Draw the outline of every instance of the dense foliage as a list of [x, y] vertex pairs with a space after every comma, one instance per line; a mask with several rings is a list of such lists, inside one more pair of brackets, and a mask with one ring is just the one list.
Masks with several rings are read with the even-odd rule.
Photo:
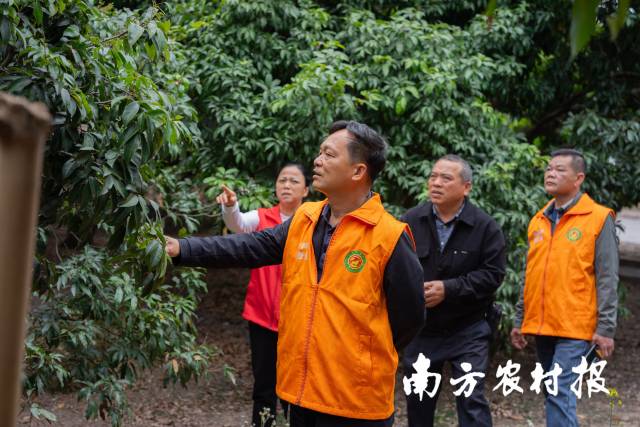
[[[180, 0], [153, 6], [141, 0], [107, 4], [84, 0], [11, 0], [0, 3], [0, 89], [45, 101], [55, 113], [55, 128], [47, 147], [39, 225], [38, 263], [27, 347], [26, 394], [30, 396], [46, 389], [73, 388], [87, 401], [87, 416], [107, 415], [118, 425], [126, 408], [123, 391], [145, 368], [164, 362], [168, 380], [185, 382], [202, 373], [212, 350], [196, 342], [193, 318], [199, 294], [205, 287], [200, 272], [179, 271], [166, 281], [162, 231], [185, 233], [220, 229], [213, 198], [222, 182], [239, 190], [243, 209], [271, 203], [273, 174], [288, 159], [310, 163], [329, 124], [340, 117], [365, 121], [382, 132], [391, 144], [389, 163], [376, 185], [391, 212], [399, 214], [425, 197], [425, 179], [435, 158], [450, 152], [464, 156], [474, 166], [473, 200], [499, 220], [509, 241], [509, 272], [498, 294], [506, 312], [503, 328], [508, 331], [512, 308], [521, 282], [527, 221], [546, 199], [540, 184], [546, 157], [551, 148], [569, 144], [584, 150], [591, 164], [587, 188], [596, 199], [617, 209], [640, 201], [640, 126], [638, 122], [640, 94], [640, 33], [635, 1], [618, 27], [605, 25], [615, 17], [618, 2], [600, 2], [591, 42], [579, 52], [571, 47], [571, 1], [498, 2], [489, 19], [484, 15], [487, 1], [309, 1]], [[53, 416], [37, 406], [31, 409], [37, 416]], [[620, 31], [613, 42], [611, 28]]]
[[[54, 130], [46, 147], [34, 290], [26, 348], [25, 394], [30, 397], [47, 389], [78, 389], [80, 398], [87, 402], [86, 417], [107, 416], [118, 425], [126, 409], [124, 390], [145, 369], [165, 362], [167, 381], [185, 381], [204, 372], [211, 350], [197, 343], [193, 319], [199, 292], [206, 287], [200, 272], [181, 272], [165, 282], [167, 259], [164, 252], [160, 201], [150, 190], [150, 183], [159, 179], [180, 153], [199, 142], [197, 115], [186, 94], [186, 87], [172, 78], [172, 71], [180, 65], [167, 38], [169, 25], [157, 8], [133, 12], [81, 1], [34, 1], [2, 2], [1, 7], [0, 89], [44, 101], [54, 114]], [[55, 417], [36, 405], [30, 409], [35, 416]]]

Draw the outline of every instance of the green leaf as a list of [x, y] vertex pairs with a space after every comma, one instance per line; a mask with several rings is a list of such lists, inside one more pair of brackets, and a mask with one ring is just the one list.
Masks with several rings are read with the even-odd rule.
[[487, 5], [485, 12], [485, 14], [487, 17], [491, 17], [493, 16], [497, 6], [497, 0], [490, 0]]
[[15, 94], [19, 94], [28, 86], [33, 82], [30, 78], [23, 78], [25, 79], [16, 80], [16, 82], [12, 84], [9, 91]]
[[145, 253], [149, 262], [149, 268], [155, 268], [160, 262], [163, 254], [163, 250], [162, 246], [159, 241], [154, 240], [145, 248]]
[[114, 301], [116, 304], [120, 304], [122, 302], [124, 295], [124, 293], [122, 287], [118, 287], [116, 290], [114, 297]]
[[32, 404], [30, 410], [30, 411], [34, 418], [40, 420], [44, 417], [47, 421], [54, 422], [58, 421], [56, 415], [49, 411], [43, 408], [36, 404]]
[[131, 23], [128, 27], [127, 32], [128, 30], [128, 37], [129, 45], [132, 46], [137, 42], [143, 33], [144, 32], [144, 28], [139, 25], [135, 23]]
[[65, 162], [63, 166], [62, 171], [63, 178], [68, 178], [71, 174], [77, 167], [78, 165], [75, 160], [75, 159], [71, 158]]
[[112, 99], [110, 105], [112, 109], [122, 101], [128, 98], [127, 96], [117, 96], [119, 97], [115, 97]]
[[237, 382], [235, 374], [235, 369], [229, 365], [225, 364], [223, 367], [223, 376], [228, 378], [232, 383], [232, 384], [236, 385]]
[[145, 43], [144, 46], [146, 53], [149, 57], [150, 59], [154, 60], [156, 56], [156, 49], [154, 44], [152, 43]]
[[42, 9], [40, 4], [40, 0], [34, 0], [34, 4], [33, 8], [34, 16], [35, 20], [38, 25], [42, 25], [43, 20], [43, 16]]
[[166, 34], [169, 34], [171, 26], [171, 22], [168, 20], [164, 21], [162, 21], [158, 23], [158, 27]]
[[64, 88], [63, 87], [60, 91], [60, 95], [63, 102], [68, 111], [69, 110], [70, 110], [69, 106], [71, 99], [70, 94], [68, 90]]
[[407, 100], [406, 97], [402, 96], [397, 101], [395, 105], [395, 111], [397, 115], [401, 115], [405, 112], [407, 104]]
[[111, 188], [114, 185], [115, 181], [114, 177], [110, 174], [105, 180], [103, 187], [99, 195], [102, 196], [108, 193]]
[[131, 194], [124, 202], [119, 205], [119, 207], [123, 208], [127, 208], [135, 206], [138, 202], [138, 196], [134, 194]]
[[410, 86], [406, 88], [407, 92], [408, 92], [412, 95], [417, 99], [421, 98], [420, 97], [418, 90], [414, 86]]
[[65, 37], [69, 39], [77, 38], [80, 34], [79, 27], [76, 25], [70, 25], [64, 32], [63, 37]]
[[607, 20], [611, 35], [611, 40], [613, 41], [617, 39], [619, 32], [623, 27], [625, 23], [629, 8], [630, 4], [630, 0], [620, 0], [618, 4], [618, 9], [614, 15], [608, 17]]
[[4, 16], [0, 16], [0, 39], [4, 42], [9, 41], [9, 40], [11, 36], [11, 29], [13, 26], [11, 22], [8, 17]]
[[130, 103], [129, 103], [123, 112], [122, 117], [124, 125], [127, 125], [134, 117], [138, 112], [140, 108], [139, 104], [135, 101], [134, 101]]
[[197, 30], [198, 29], [208, 24], [204, 21], [193, 21], [195, 22], [190, 22], [190, 27]]
[[124, 154], [124, 159], [128, 164], [131, 160], [134, 154], [140, 146], [140, 138], [139, 136], [135, 136], [126, 143]]
[[574, 0], [570, 35], [571, 49], [571, 57], [574, 58], [588, 43], [595, 29], [596, 21], [596, 14], [599, 0]]

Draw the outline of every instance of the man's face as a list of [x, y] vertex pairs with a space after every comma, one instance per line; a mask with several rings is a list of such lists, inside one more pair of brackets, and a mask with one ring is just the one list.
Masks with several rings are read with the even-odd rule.
[[571, 195], [579, 189], [580, 185], [584, 179], [584, 174], [576, 172], [572, 165], [572, 157], [560, 155], [552, 158], [549, 162], [544, 175], [544, 187], [546, 192], [554, 197], [566, 195]]
[[320, 146], [319, 153], [314, 160], [313, 179], [313, 184], [314, 188], [326, 195], [338, 192], [343, 192], [351, 187], [355, 167], [357, 164], [352, 163], [348, 148], [349, 140], [347, 129], [343, 129], [330, 135], [324, 140]]
[[462, 168], [462, 164], [446, 160], [439, 160], [434, 166], [428, 181], [429, 198], [435, 206], [452, 206], [461, 203], [465, 196], [469, 194], [471, 187], [471, 182], [464, 182], [461, 176]]

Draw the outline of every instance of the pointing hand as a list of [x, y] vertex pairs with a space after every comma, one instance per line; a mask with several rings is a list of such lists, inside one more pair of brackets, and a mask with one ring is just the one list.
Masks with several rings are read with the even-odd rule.
[[223, 191], [215, 198], [218, 203], [227, 207], [232, 207], [236, 204], [237, 200], [236, 193], [226, 186], [222, 185], [221, 187]]

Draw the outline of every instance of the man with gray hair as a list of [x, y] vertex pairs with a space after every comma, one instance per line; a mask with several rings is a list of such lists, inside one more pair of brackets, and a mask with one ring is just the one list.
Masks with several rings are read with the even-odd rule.
[[[469, 201], [467, 197], [472, 187], [472, 171], [468, 163], [459, 156], [450, 154], [440, 158], [433, 167], [428, 180], [429, 201], [412, 208], [401, 219], [410, 225], [415, 238], [418, 257], [423, 269], [426, 320], [424, 328], [405, 349], [403, 364], [406, 376], [412, 376], [413, 366], [421, 352], [430, 362], [429, 371], [441, 374], [445, 361], [451, 364], [453, 382], [470, 373], [486, 374], [489, 358], [489, 346], [492, 333], [490, 322], [495, 293], [505, 276], [505, 242], [501, 229], [491, 217]], [[477, 383], [470, 395], [458, 394], [456, 403], [459, 426], [492, 426], [490, 409], [484, 394], [484, 379], [476, 375]], [[420, 399], [415, 393], [407, 396], [409, 427], [432, 426], [439, 391], [431, 398], [426, 394]], [[427, 390], [432, 390], [433, 384], [427, 384]]]

